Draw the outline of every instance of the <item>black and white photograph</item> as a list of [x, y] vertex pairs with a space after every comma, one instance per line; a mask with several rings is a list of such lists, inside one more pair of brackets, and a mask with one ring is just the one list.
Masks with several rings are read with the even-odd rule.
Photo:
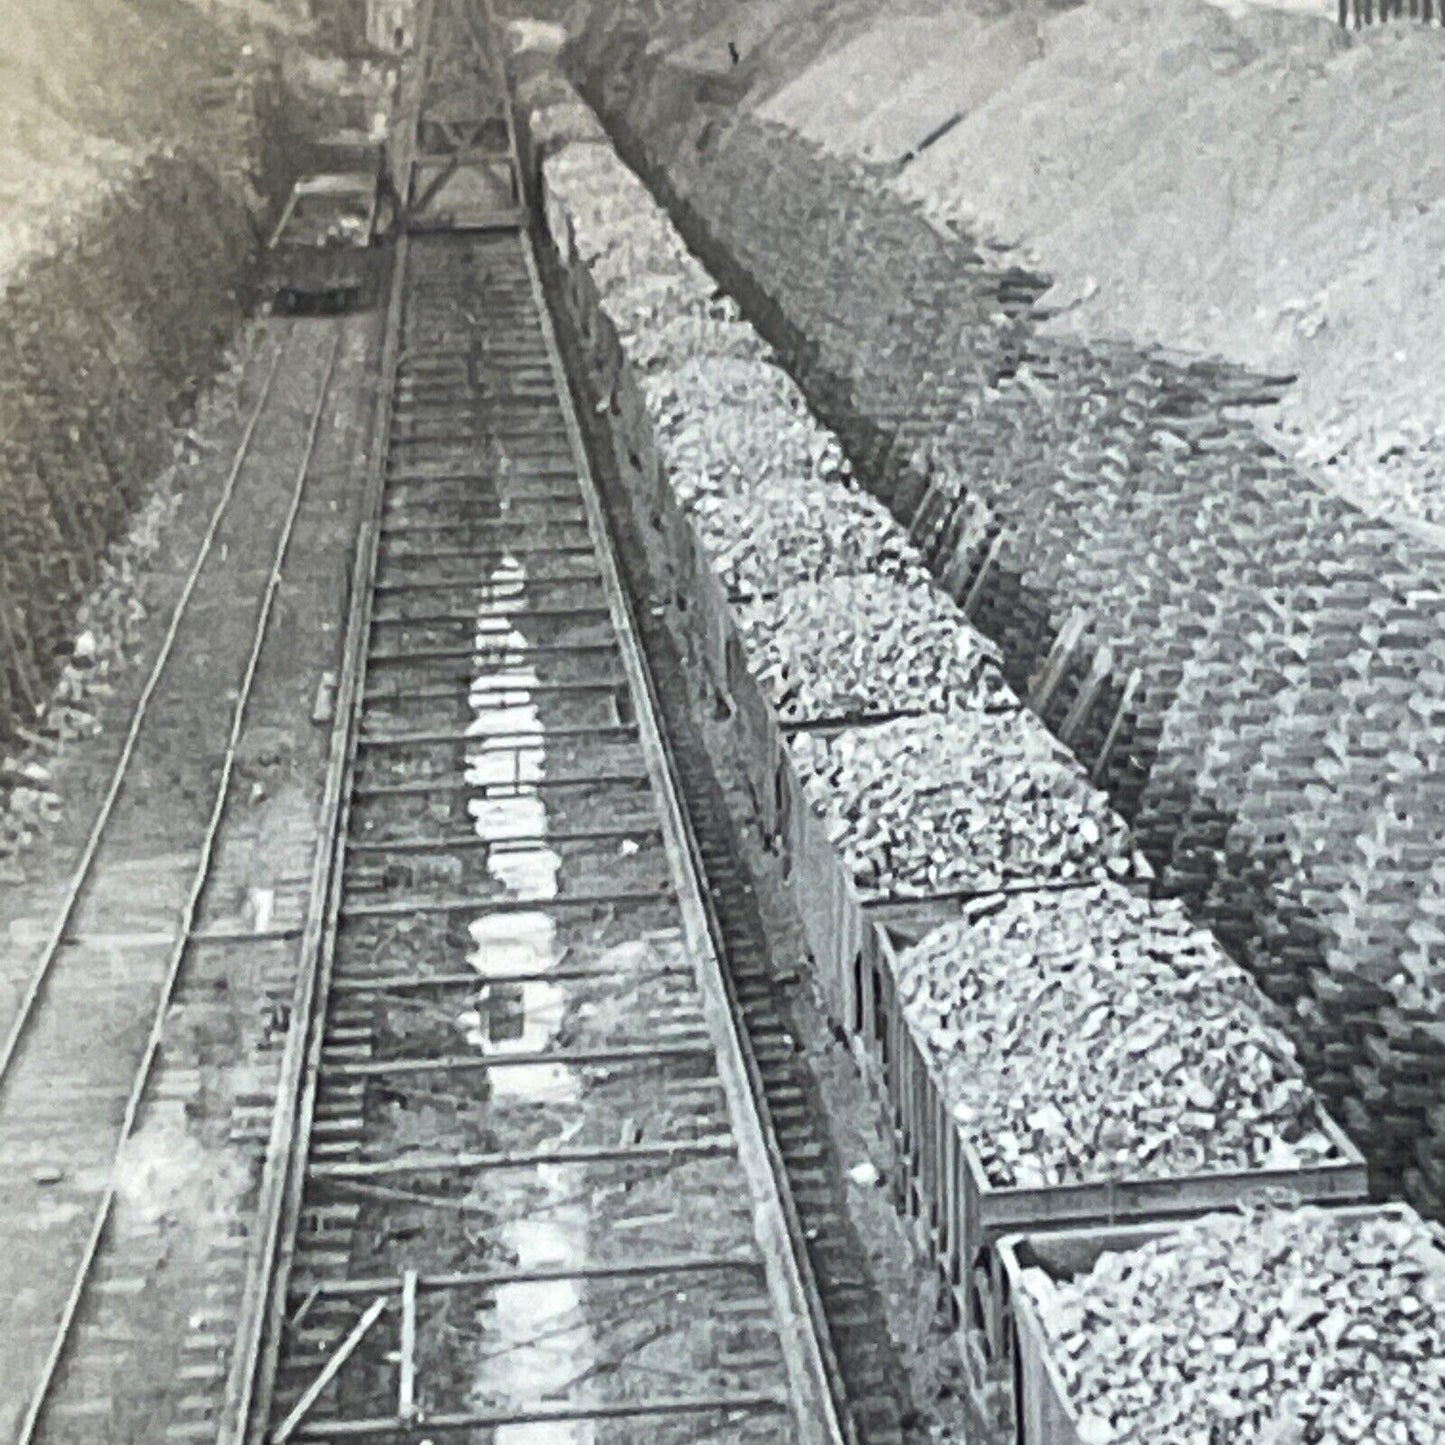
[[1445, 153], [1431, 139], [1445, 93], [1445, 0], [0, 0], [0, 1445], [1445, 1445]]

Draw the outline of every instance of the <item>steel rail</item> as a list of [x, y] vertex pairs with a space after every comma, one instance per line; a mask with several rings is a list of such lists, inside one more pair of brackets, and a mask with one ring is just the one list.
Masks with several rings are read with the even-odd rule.
[[260, 607], [244, 674], [233, 708], [215, 800], [206, 825], [201, 851], [181, 916], [181, 924], [168, 963], [145, 1046], [124, 1111], [115, 1158], [37, 1388], [29, 1402], [15, 1445], [30, 1445], [46, 1405], [118, 1195], [117, 1174], [122, 1155], [138, 1121], [160, 1049], [166, 1021], [184, 965], [229, 796], [241, 734], [286, 561], [311, 474], [310, 464], [320, 433], [341, 348], [342, 332], [338, 327], [330, 347], [295, 481]]

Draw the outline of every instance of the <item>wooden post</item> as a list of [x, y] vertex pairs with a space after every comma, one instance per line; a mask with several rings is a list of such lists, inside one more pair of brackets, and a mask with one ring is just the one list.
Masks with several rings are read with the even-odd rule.
[[301, 1304], [288, 1322], [288, 1326], [292, 1331], [296, 1330], [308, 1315], [319, 1297], [321, 1292], [321, 1284], [314, 1284], [303, 1299]]
[[1104, 776], [1123, 725], [1124, 719], [1142, 683], [1141, 673], [1136, 667], [1129, 674], [1098, 758], [1091, 773], [1091, 781], [1098, 785]]
[[272, 1437], [274, 1445], [285, 1445], [301, 1424], [327, 1386], [335, 1377], [386, 1308], [387, 1300], [384, 1296], [378, 1298], [369, 1306], [356, 1325], [329, 1359]]
[[952, 533], [952, 551], [937, 573], [945, 592], [956, 598], [963, 589], [969, 554], [988, 535], [989, 513], [987, 505], [977, 498], [969, 498], [960, 507], [961, 515], [956, 528], [951, 517], [948, 530]]
[[1060, 740], [1067, 746], [1072, 747], [1076, 737], [1086, 720], [1113, 667], [1113, 655], [1108, 647], [1101, 645], [1095, 652], [1080, 691], [1068, 710], [1059, 730]]
[[23, 699], [32, 717], [38, 716], [42, 706], [39, 687], [31, 677], [28, 665], [33, 656], [33, 637], [26, 637], [22, 622], [12, 628], [11, 622], [16, 613], [0, 599], [0, 629], [3, 633], [3, 652], [10, 657], [15, 690]]
[[1005, 529], [1001, 529], [995, 536], [985, 555], [979, 571], [962, 603], [962, 610], [966, 616], [971, 618], [982, 593], [984, 585], [1003, 547], [1007, 534]]
[[1066, 674], [1069, 664], [1087, 629], [1088, 619], [1082, 611], [1074, 610], [1067, 617], [1046, 658], [1043, 667], [1032, 682], [1028, 698], [1029, 705], [1041, 715]]
[[402, 1283], [402, 1313], [400, 1347], [400, 1371], [398, 1401], [398, 1416], [405, 1421], [413, 1420], [416, 1413], [415, 1378], [417, 1272], [414, 1268], [404, 1271]]

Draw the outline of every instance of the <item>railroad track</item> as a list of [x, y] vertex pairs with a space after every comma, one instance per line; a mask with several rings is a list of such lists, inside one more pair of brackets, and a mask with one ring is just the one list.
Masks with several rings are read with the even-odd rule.
[[[265, 347], [232, 458], [128, 720], [115, 763], [46, 937], [17, 996], [0, 1052], [0, 1154], [4, 1159], [4, 1248], [17, 1267], [3, 1388], [6, 1435], [21, 1442], [94, 1438], [98, 1426], [114, 1421], [118, 1379], [138, 1342], [128, 1331], [99, 1323], [108, 1302], [135, 1296], [145, 1282], [125, 1252], [164, 1253], [160, 1227], [128, 1233], [116, 1220], [133, 1143], [155, 1106], [181, 1102], [196, 1083], [193, 1073], [161, 1055], [167, 1017], [217, 965], [231, 939], [204, 925], [206, 892], [223, 819], [227, 814], [281, 583], [318, 471], [316, 460], [333, 394], [344, 328], [304, 337], [283, 325]], [[241, 645], [213, 654], [209, 619], [223, 592], [245, 620]], [[159, 819], [155, 804], [183, 790], [186, 809]], [[268, 927], [277, 939], [286, 931], [284, 903]], [[43, 1244], [36, 1244], [36, 1219], [46, 1220]], [[239, 593], [231, 568], [246, 569]]]
[[[288, 1084], [271, 1149], [253, 1288], [243, 1312], [220, 1438], [239, 1442], [365, 1439], [830, 1441], [843, 1438], [828, 1337], [758, 1082], [730, 1000], [651, 687], [578, 428], [527, 230], [502, 222], [457, 232], [429, 226], [398, 245], [383, 360], [383, 407], [338, 703], [344, 724], [331, 791], [337, 838], [331, 869], [317, 879], [308, 972], [300, 982]], [[437, 5], [430, 52], [470, 58], [480, 103], [505, 116], [505, 93], [477, 15]]]
[[[265, 928], [243, 938], [197, 931], [269, 624], [308, 490], [341, 344], [340, 323], [288, 323], [142, 697], [74, 882], [0, 1054], [13, 1163], [39, 1162], [54, 1109], [12, 1107], [56, 1090], [72, 1060], [48, 1036], [66, 1012], [133, 1020], [134, 1046], [85, 1083], [96, 1138], [66, 1139], [67, 1178], [44, 1181], [64, 1211], [63, 1306], [33, 1374], [16, 1441], [398, 1438], [830, 1441], [857, 1438], [823, 1303], [858, 1284], [839, 1269], [817, 1285], [822, 1181], [789, 1038], [761, 962], [764, 952], [737, 858], [721, 846], [715, 788], [695, 748], [681, 760], [670, 747], [586, 456], [521, 209], [459, 234], [432, 219], [395, 254], [373, 442], [324, 810], [336, 837]], [[314, 387], [288, 502], [272, 533], [252, 643], [234, 689], [218, 691], [218, 775], [175, 888], [176, 929], [120, 978], [109, 1004], [80, 988], [98, 873], [127, 835], [115, 826], [199, 576], [226, 538], [253, 442], [267, 433], [268, 404], [300, 405], [290, 352]], [[175, 1004], [224, 985], [212, 952], [302, 939], [279, 1099], [264, 1079], [232, 1107], [232, 1134], [271, 1127], [255, 1229], [182, 1259], [149, 1223], [118, 1216], [126, 1151], [146, 1121], [191, 1107], [200, 1079], [164, 1032]], [[452, 114], [468, 79], [506, 115], [478, 17], [442, 3], [424, 8]], [[161, 1268], [186, 1277], [165, 1295], [194, 1304], [163, 1415], [133, 1379]], [[488, 181], [461, 200], [483, 210], [497, 198], [495, 132], [486, 126]], [[270, 958], [264, 987], [276, 997], [290, 954]], [[809, 1191], [801, 1216], [788, 1186]], [[720, 952], [744, 966], [725, 977]]]

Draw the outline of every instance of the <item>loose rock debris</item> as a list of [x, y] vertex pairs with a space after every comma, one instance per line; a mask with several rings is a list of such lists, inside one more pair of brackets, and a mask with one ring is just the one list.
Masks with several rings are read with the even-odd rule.
[[691, 507], [700, 495], [746, 491], [760, 482], [799, 479], [845, 483], [851, 481], [851, 469], [836, 439], [819, 427], [807, 413], [804, 400], [787, 374], [775, 365], [751, 358], [700, 356], [647, 379], [644, 398], [674, 495], [684, 508]]
[[1145, 900], [1113, 883], [1095, 888], [1013, 896], [985, 916], [939, 927], [899, 958], [899, 990], [906, 1016], [930, 1059], [944, 1100], [978, 1152], [991, 1184], [1022, 1187], [1082, 1183], [1106, 1177], [1174, 1177], [1225, 1170], [1294, 1170], [1336, 1155], [1294, 1051], [1256, 986], [1208, 933], [1191, 925], [1178, 904]]
[[1445, 1438], [1445, 1276], [1439, 1236], [1408, 1209], [1353, 1219], [1312, 1208], [1290, 1211], [1210, 1216], [1128, 1251], [1104, 1254], [1087, 1274], [1059, 1282], [1040, 1269], [1025, 1270], [1025, 1284], [1081, 1421], [1078, 1439], [1088, 1445], [1148, 1439], [1158, 1445], [1207, 1445], [1220, 1440], [1286, 1445], [1310, 1442], [1427, 1445]]
[[847, 465], [837, 444], [819, 438], [816, 429], [799, 417], [779, 416], [766, 428], [759, 427], [753, 409], [723, 404], [712, 410], [679, 412], [669, 426], [668, 414], [659, 405], [657, 413], [661, 418], [659, 445], [674, 496], [682, 507], [689, 510], [701, 496], [746, 493], [762, 483], [786, 484], [796, 480], [830, 482], [847, 478]]
[[757, 360], [769, 354], [766, 345], [751, 328], [742, 324], [735, 303], [729, 307], [717, 303], [710, 314], [702, 315], [688, 312], [663, 320], [654, 328], [635, 336], [628, 344], [628, 358], [636, 371], [645, 374], [674, 367], [681, 357], [731, 357]]
[[168, 474], [161, 488], [138, 512], [127, 536], [102, 560], [96, 585], [78, 612], [76, 642], [33, 729], [23, 730], [30, 744], [27, 755], [5, 759], [0, 780], [12, 784], [0, 820], [0, 860], [12, 859], [61, 816], [61, 800], [51, 787], [50, 763], [73, 741], [98, 734], [100, 704], [112, 690], [111, 678], [120, 671], [137, 645], [147, 613], [140, 596], [140, 571], [160, 547], [164, 527], [180, 503], [180, 492], [174, 489], [174, 473]]

